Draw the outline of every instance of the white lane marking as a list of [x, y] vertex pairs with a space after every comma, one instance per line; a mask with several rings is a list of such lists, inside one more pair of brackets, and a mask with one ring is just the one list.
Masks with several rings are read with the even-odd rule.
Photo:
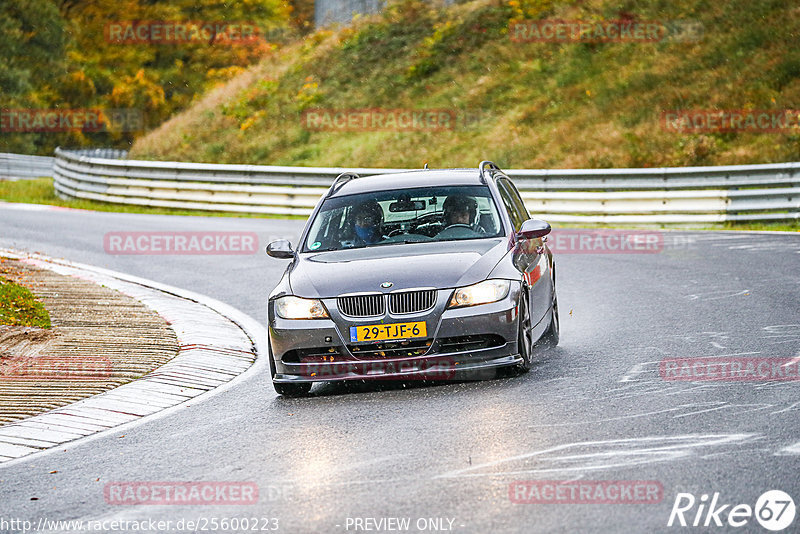
[[753, 409], [737, 412], [737, 415], [754, 411], [756, 411], [773, 407], [775, 405], [769, 404], [726, 404], [716, 407], [674, 416], [674, 419], [696, 415], [726, 409], [730, 409], [742, 407], [758, 407]]
[[689, 405], [688, 404], [682, 405], [676, 407], [637, 414], [600, 419], [595, 419], [572, 422], [547, 424], [528, 425], [527, 428], [559, 427], [572, 426], [580, 426], [598, 423], [603, 423], [636, 418], [645, 417], [678, 411], [689, 408], [693, 408], [703, 404], [714, 405], [724, 404], [724, 401], [714, 401]]
[[[800, 402], [796, 402], [794, 403], [788, 407], [780, 410], [771, 412], [770, 415], [773, 415], [782, 413], [795, 410], [795, 406], [796, 407], [800, 406]], [[797, 408], [797, 410], [800, 410], [800, 408]]]
[[708, 292], [704, 293], [692, 294], [683, 297], [689, 300], [696, 300], [711, 301], [751, 294], [751, 289], [744, 289], [742, 290], [728, 290]]
[[[672, 460], [691, 455], [695, 449], [699, 449], [730, 444], [739, 444], [757, 436], [756, 434], [711, 434], [708, 435], [657, 436], [600, 441], [576, 442], [500, 459], [444, 473], [433, 478], [449, 478], [499, 476], [554, 472], [566, 472], [608, 469], [619, 467], [627, 467], [640, 464]], [[524, 462], [537, 457], [541, 458], [540, 467], [502, 471], [476, 472], [482, 470], [516, 462]], [[599, 449], [599, 451], [579, 454], [554, 455], [571, 449], [586, 450]], [[563, 467], [548, 467], [548, 463], [552, 465], [562, 463], [567, 465]]]
[[774, 454], [778, 456], [785, 455], [800, 455], [800, 442], [799, 442], [792, 445], [782, 448]]
[[640, 381], [635, 377], [641, 374], [649, 373], [651, 371], [645, 367], [652, 364], [658, 364], [660, 361], [649, 361], [635, 364], [618, 382], [620, 383]]
[[[634, 377], [643, 374], [648, 374], [652, 372], [657, 372], [657, 369], [650, 369], [649, 366], [661, 363], [662, 360], [656, 360], [637, 363], [629, 370], [625, 374], [618, 382], [620, 383], [631, 382], [635, 382], [641, 380]], [[756, 351], [752, 352], [744, 352], [706, 356], [688, 356], [684, 358], [689, 360], [695, 357], [710, 358], [708, 357], [721, 358], [760, 354], [760, 351]]]
[[790, 360], [781, 366], [782, 367], [787, 367], [796, 363], [800, 360], [800, 351], [799, 351], [797, 356], [794, 357]]

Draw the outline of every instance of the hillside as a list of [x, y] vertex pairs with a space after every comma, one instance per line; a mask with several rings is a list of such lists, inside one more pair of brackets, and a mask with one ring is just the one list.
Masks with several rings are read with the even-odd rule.
[[[779, 110], [800, 108], [800, 8], [787, 1], [746, 1], [714, 2], [709, 0], [548, 2], [544, 0], [472, 1], [441, 10], [418, 0], [401, 0], [379, 15], [359, 19], [352, 28], [321, 30], [267, 58], [135, 142], [131, 155], [135, 158], [235, 163], [337, 166], [418, 167], [426, 161], [437, 167], [471, 165], [489, 157], [505, 167], [589, 168], [760, 163], [800, 160], [800, 129], [788, 126], [781, 131], [678, 132], [665, 129], [662, 110]], [[519, 31], [513, 23], [534, 19], [574, 21], [657, 21], [668, 27], [679, 20], [703, 31], [686, 36], [674, 33], [655, 40], [624, 42], [521, 42], [508, 34]], [[404, 132], [385, 122], [383, 128], [365, 129], [355, 121], [344, 130], [327, 121], [337, 109], [429, 110], [444, 112], [454, 128], [416, 127]]]

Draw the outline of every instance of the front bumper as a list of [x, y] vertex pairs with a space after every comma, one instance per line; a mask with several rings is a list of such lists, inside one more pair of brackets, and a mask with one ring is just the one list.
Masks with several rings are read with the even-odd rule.
[[[522, 362], [517, 349], [519, 283], [513, 283], [507, 298], [494, 303], [456, 309], [446, 309], [453, 290], [440, 290], [434, 308], [426, 313], [398, 316], [386, 316], [368, 321], [344, 317], [338, 311], [335, 299], [324, 299], [331, 319], [303, 320], [287, 320], [277, 317], [270, 302], [269, 342], [274, 364], [273, 382], [285, 383], [360, 380], [457, 380], [473, 376], [483, 370], [515, 365]], [[429, 338], [401, 343], [351, 343], [348, 336], [349, 328], [357, 325], [420, 321], [425, 320]]]

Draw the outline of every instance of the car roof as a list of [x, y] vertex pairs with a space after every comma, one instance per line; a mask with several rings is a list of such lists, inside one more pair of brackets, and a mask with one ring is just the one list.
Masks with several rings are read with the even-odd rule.
[[371, 192], [433, 186], [474, 185], [484, 185], [477, 168], [470, 169], [425, 169], [367, 176], [352, 179], [345, 182], [329, 196], [338, 197], [348, 195]]

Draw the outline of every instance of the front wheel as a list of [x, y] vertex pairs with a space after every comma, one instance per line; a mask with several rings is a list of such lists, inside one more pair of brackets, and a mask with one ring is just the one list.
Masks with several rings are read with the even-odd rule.
[[520, 296], [518, 321], [519, 325], [518, 340], [518, 350], [523, 362], [517, 364], [515, 370], [519, 373], [526, 373], [530, 370], [531, 364], [531, 355], [533, 344], [529, 305], [528, 292], [523, 288]]
[[311, 383], [279, 383], [273, 382], [273, 387], [278, 394], [289, 397], [298, 397], [308, 395], [311, 389], [312, 385]]

